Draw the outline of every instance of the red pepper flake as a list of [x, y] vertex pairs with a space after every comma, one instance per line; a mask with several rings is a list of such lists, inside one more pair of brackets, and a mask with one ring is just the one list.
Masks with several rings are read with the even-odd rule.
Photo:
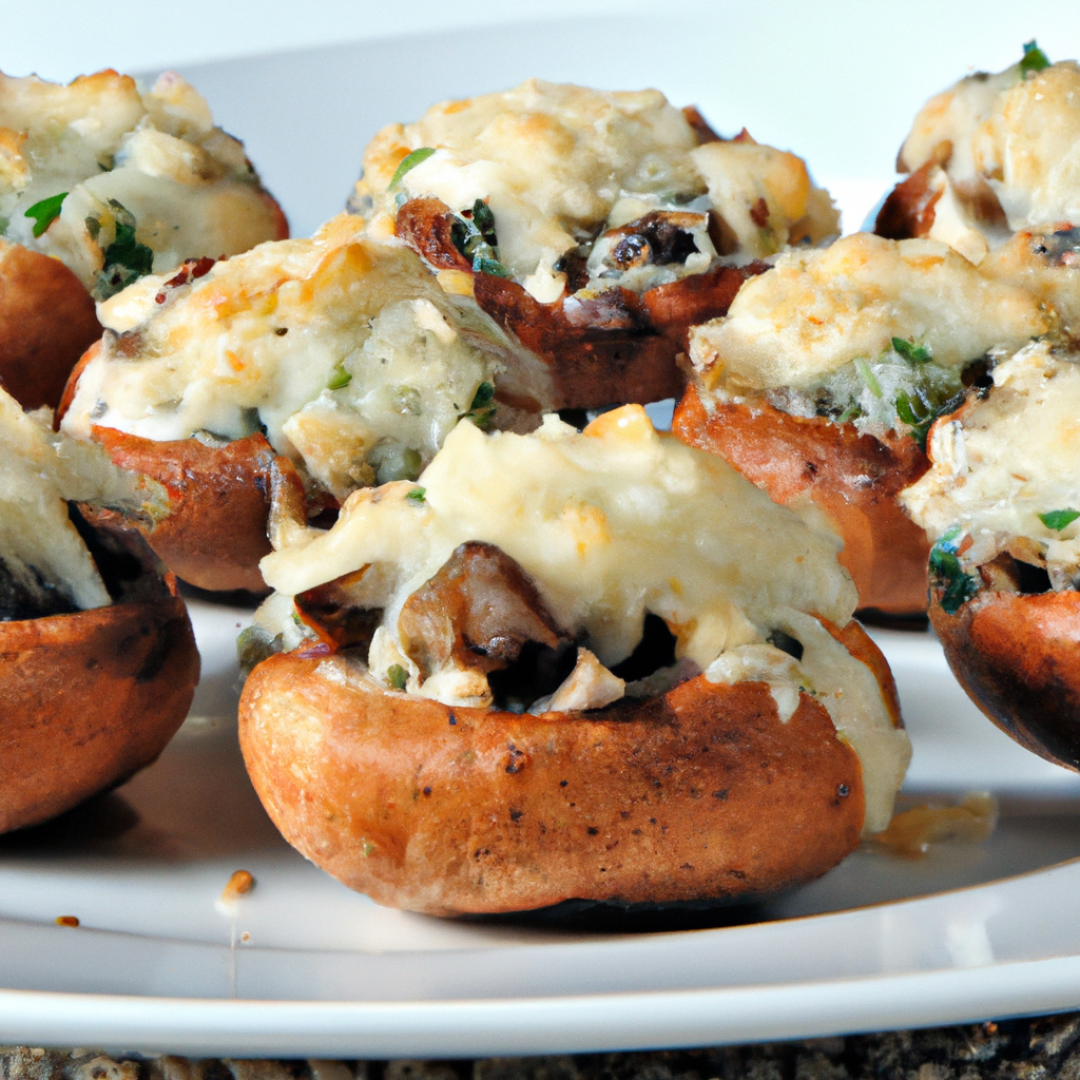
[[166, 290], [180, 287], [188, 284], [193, 280], [200, 278], [206, 275], [218, 260], [206, 257], [190, 260], [182, 264], [178, 273], [164, 284], [163, 289], [156, 294], [155, 301], [159, 305], [164, 303], [168, 296]]
[[57, 925], [76, 928], [80, 926], [80, 921], [76, 916], [68, 915], [57, 916], [55, 921]]

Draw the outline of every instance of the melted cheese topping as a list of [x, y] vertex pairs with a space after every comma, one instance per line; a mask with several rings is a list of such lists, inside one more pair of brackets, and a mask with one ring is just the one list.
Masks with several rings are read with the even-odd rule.
[[912, 171], [931, 160], [943, 165], [947, 163], [950, 176], [961, 185], [975, 180], [980, 175], [975, 160], [973, 144], [975, 133], [998, 105], [1003, 92], [1020, 82], [1022, 77], [1018, 63], [998, 74], [978, 73], [963, 78], [953, 86], [931, 98], [918, 113], [899, 154], [897, 163], [899, 171]]
[[793, 154], [747, 140], [711, 142], [693, 149], [691, 157], [707, 184], [710, 203], [735, 235], [738, 250], [756, 258], [773, 255], [789, 244], [817, 244], [840, 231], [840, 218], [826, 192], [813, 186], [805, 161]]
[[1019, 82], [1000, 96], [995, 110], [976, 131], [973, 143], [976, 169], [987, 179], [997, 196], [1013, 231], [1063, 219], [1080, 221], [1080, 66], [1070, 61], [1060, 62]]
[[706, 388], [720, 395], [754, 395], [773, 388], [811, 389], [828, 376], [859, 359], [873, 360], [891, 352], [894, 336], [925, 346], [938, 367], [958, 369], [993, 349], [1015, 350], [1034, 336], [1050, 332], [1054, 319], [1027, 290], [988, 277], [947, 246], [928, 240], [892, 241], [862, 233], [843, 238], [825, 250], [783, 254], [771, 270], [750, 280], [740, 289], [727, 315], [692, 330], [689, 355]]
[[[118, 239], [117, 228], [134, 218], [136, 241], [151, 249], [154, 272], [165, 272], [188, 258], [240, 253], [260, 242], [280, 237], [284, 223], [279, 210], [262, 189], [240, 143], [214, 126], [206, 102], [186, 81], [171, 72], [162, 76], [149, 93], [140, 93], [133, 79], [105, 70], [62, 87], [36, 78], [0, 78], [0, 233], [32, 250], [59, 257], [95, 295], [106, 296], [116, 289], [110, 270], [122, 257], [109, 247]], [[35, 221], [25, 213], [38, 202], [67, 192], [60, 213], [39, 238], [34, 236]]]
[[898, 164], [909, 171], [931, 160], [944, 167], [965, 209], [996, 239], [993, 221], [999, 204], [1011, 230], [1030, 228], [1063, 220], [1080, 221], [1080, 65], [1066, 60], [1024, 77], [1018, 64], [996, 75], [979, 74], [966, 78], [929, 101], [921, 110], [901, 151]]
[[1030, 537], [1043, 546], [1052, 580], [1069, 581], [1080, 575], [1080, 518], [1058, 530], [1048, 527], [1038, 515], [1069, 509], [1080, 510], [1080, 355], [1056, 356], [1045, 341], [1029, 345], [993, 370], [993, 386], [986, 397], [975, 401], [955, 419], [936, 425], [927, 448], [933, 463], [931, 470], [900, 496], [909, 514], [935, 540], [958, 525], [975, 543], [964, 557], [975, 564], [988, 561], [1014, 537]]
[[243, 438], [262, 427], [273, 446], [339, 498], [372, 481], [413, 478], [472, 404], [481, 384], [491, 380], [512, 343], [467, 299], [447, 296], [416, 254], [396, 241], [378, 243], [363, 235], [363, 221], [342, 213], [310, 239], [265, 244], [241, 256], [214, 265], [203, 277], [171, 288], [163, 276], [148, 277], [100, 306], [100, 317], [114, 332], [81, 376], [75, 399], [63, 422], [65, 432], [88, 439], [95, 424], [156, 440], [183, 439], [202, 433], [226, 439]]
[[1080, 339], [1080, 231], [1066, 226], [1041, 230], [1025, 230], [1017, 233], [1006, 243], [993, 250], [980, 266], [980, 272], [986, 276], [1024, 289], [1037, 298], [1047, 309], [1053, 309], [1060, 320], [1062, 334], [1069, 339]]
[[112, 465], [101, 447], [78, 444], [53, 433], [48, 409], [29, 415], [0, 387], [0, 562], [6, 572], [34, 588], [39, 578], [64, 594], [81, 610], [105, 606], [112, 602], [90, 553], [69, 518], [67, 500], [90, 501], [108, 505], [140, 508], [147, 494], [141, 479]]
[[[826, 193], [811, 186], [802, 160], [746, 140], [735, 150], [715, 149], [728, 143], [702, 145], [684, 116], [657, 91], [605, 92], [533, 79], [512, 90], [434, 106], [417, 123], [391, 125], [380, 132], [366, 150], [356, 197], [362, 213], [372, 204], [380, 214], [394, 217], [397, 196], [438, 198], [455, 212], [472, 207], [476, 199], [486, 200], [495, 217], [501, 263], [543, 301], [556, 299], [566, 278], [553, 269], [560, 256], [604, 230], [626, 223], [625, 206], [637, 203], [639, 215], [658, 208], [684, 208], [706, 194], [703, 208], [719, 212], [748, 254], [773, 253], [790, 239], [819, 238], [839, 230], [839, 219]], [[391, 191], [390, 184], [405, 156], [422, 147], [436, 151], [408, 171]]]
[[[261, 561], [263, 576], [279, 594], [261, 615], [262, 623], [291, 621], [282, 599], [370, 565], [362, 583], [366, 603], [385, 612], [368, 657], [372, 674], [389, 684], [392, 665], [409, 672], [408, 690], [455, 704], [490, 705], [491, 696], [482, 673], [449, 669], [421, 683], [397, 636], [398, 615], [408, 597], [435, 574], [460, 544], [472, 540], [494, 544], [516, 560], [531, 577], [557, 623], [586, 643], [600, 664], [610, 666], [627, 657], [639, 641], [646, 612], [661, 616], [676, 635], [676, 656], [688, 659], [718, 682], [761, 678], [760, 667], [709, 668], [718, 659], [750, 646], [772, 661], [774, 693], [796, 699], [800, 688], [817, 689], [843, 735], [863, 757], [873, 828], [882, 828], [909, 751], [905, 734], [893, 728], [880, 694], [853, 692], [851, 716], [839, 710], [838, 682], [853, 674], [848, 653], [807, 612], [818, 613], [841, 625], [848, 623], [857, 599], [851, 581], [836, 561], [838, 542], [833, 534], [815, 532], [793, 512], [775, 504], [722, 460], [657, 433], [638, 405], [601, 415], [582, 435], [550, 415], [535, 435], [483, 434], [470, 424], [458, 425], [421, 478], [423, 499], [411, 484], [390, 485], [353, 494], [330, 532], [297, 528], [288, 544]], [[764, 640], [776, 627], [787, 627], [808, 645], [809, 658], [802, 666]], [[615, 689], [593, 669], [578, 681], [608, 700]]]

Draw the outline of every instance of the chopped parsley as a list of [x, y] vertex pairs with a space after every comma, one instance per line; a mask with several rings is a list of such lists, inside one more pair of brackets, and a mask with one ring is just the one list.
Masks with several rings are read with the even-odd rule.
[[963, 531], [958, 525], [945, 532], [932, 548], [929, 559], [929, 568], [932, 585], [940, 586], [942, 590], [941, 607], [948, 614], [952, 615], [978, 592], [978, 581], [964, 571], [957, 553]]
[[1078, 518], [1080, 518], [1080, 511], [1069, 508], [1038, 514], [1039, 518], [1046, 527], [1054, 531], [1061, 531]]
[[1035, 39], [1023, 45], [1023, 56], [1019, 65], [1022, 78], [1026, 78], [1030, 75], [1048, 68], [1051, 64], [1047, 56], [1037, 45]]
[[330, 379], [327, 384], [327, 388], [331, 390], [337, 390], [348, 386], [352, 379], [352, 374], [346, 371], [343, 364], [338, 364], [334, 369]]
[[912, 363], [923, 364], [931, 361], [932, 355], [928, 346], [916, 344], [903, 338], [893, 337], [891, 343], [894, 351], [904, 359]]
[[408, 675], [406, 669], [402, 666], [398, 664], [392, 664], [387, 670], [387, 678], [390, 685], [394, 690], [401, 691], [405, 689]]
[[472, 420], [474, 424], [482, 430], [487, 431], [491, 429], [497, 407], [494, 401], [494, 387], [490, 382], [484, 381], [479, 385], [469, 409], [462, 417]]
[[459, 252], [467, 259], [471, 260], [473, 272], [509, 278], [510, 274], [501, 263], [493, 213], [483, 199], [476, 199], [472, 208], [455, 215], [451, 227], [451, 240]]
[[34, 219], [33, 234], [34, 238], [40, 238], [52, 223], [60, 215], [62, 205], [67, 196], [68, 192], [63, 192], [39, 201], [28, 208], [25, 212], [25, 216]]
[[918, 392], [913, 395], [901, 390], [894, 401], [898, 418], [910, 428], [912, 436], [917, 442], [920, 448], [925, 452], [929, 431], [933, 424], [939, 417], [955, 410], [963, 402], [965, 394], [962, 392], [940, 404], [934, 405]]
[[388, 190], [392, 189], [399, 185], [404, 176], [414, 168], [430, 157], [436, 152], [434, 147], [422, 147], [411, 152], [400, 162], [390, 182]]
[[[143, 276], [152, 272], [154, 253], [150, 247], [136, 240], [136, 220], [133, 214], [117, 200], [110, 199], [109, 204], [115, 214], [114, 240], [104, 250], [104, 267], [98, 276], [97, 292], [101, 299], [107, 299]], [[96, 230], [90, 229], [92, 237]]]
[[493, 259], [477, 257], [473, 262], [473, 267], [474, 271], [504, 278], [511, 278], [510, 272], [499, 262]]
[[411, 490], [406, 495], [406, 499], [407, 499], [417, 504], [421, 504], [425, 502], [426, 490], [424, 487], [417, 486]]

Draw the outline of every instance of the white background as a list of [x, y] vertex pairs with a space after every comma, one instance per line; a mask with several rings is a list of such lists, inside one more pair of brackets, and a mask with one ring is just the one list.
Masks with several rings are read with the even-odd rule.
[[[411, 0], [407, 4], [366, 0], [182, 0], [170, 3], [118, 0], [102, 5], [70, 0], [33, 4], [7, 1], [0, 47], [0, 71], [64, 80], [107, 66], [135, 73], [177, 68], [204, 90], [220, 124], [243, 140], [267, 184], [284, 205], [296, 234], [307, 234], [340, 208], [358, 169], [362, 146], [376, 129], [389, 121], [413, 119], [428, 105], [436, 66], [441, 96], [460, 96], [509, 86], [530, 75], [626, 90], [657, 83], [675, 104], [697, 102], [717, 129], [730, 134], [745, 125], [757, 139], [801, 153], [844, 208], [846, 230], [857, 228], [889, 179], [897, 149], [919, 103], [970, 70], [998, 70], [1018, 58], [1022, 43], [1036, 37], [1052, 59], [1080, 55], [1080, 5], [1066, 0], [1019, 3], [1001, 0], [917, 0], [900, 4], [855, 0], [800, 2], [779, 0], [545, 0], [544, 4], [522, 0]], [[342, 71], [349, 51], [337, 47], [321, 57], [303, 50], [375, 39], [387, 41], [372, 71]], [[671, 15], [668, 34], [630, 32], [637, 16]], [[507, 23], [523, 25], [515, 48], [484, 48]], [[402, 39], [408, 35], [441, 36], [446, 46], [415, 53]], [[250, 58], [234, 69], [230, 83], [216, 65], [205, 71], [200, 65], [230, 57]], [[570, 35], [558, 23], [569, 17], [585, 21]], [[278, 63], [258, 60], [285, 51]]]

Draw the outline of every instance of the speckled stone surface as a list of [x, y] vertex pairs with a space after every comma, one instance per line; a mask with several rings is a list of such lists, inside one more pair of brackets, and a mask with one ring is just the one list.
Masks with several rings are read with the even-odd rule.
[[920, 1030], [753, 1045], [687, 1050], [443, 1061], [321, 1061], [197, 1060], [173, 1057], [114, 1057], [83, 1049], [69, 1051], [22, 1047], [0, 1047], [0, 1080], [1080, 1080], [1080, 1012], [1062, 1015]]

